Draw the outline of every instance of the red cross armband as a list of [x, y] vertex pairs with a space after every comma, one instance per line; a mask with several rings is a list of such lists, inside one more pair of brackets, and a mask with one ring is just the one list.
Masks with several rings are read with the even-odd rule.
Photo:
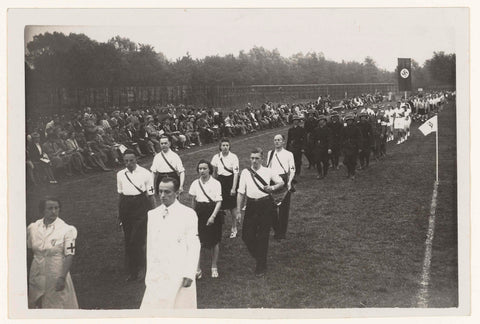
[[66, 233], [65, 237], [64, 254], [65, 256], [70, 255], [75, 255], [76, 249], [76, 245], [75, 243], [77, 234], [77, 230], [73, 227], [71, 227], [71, 229]]

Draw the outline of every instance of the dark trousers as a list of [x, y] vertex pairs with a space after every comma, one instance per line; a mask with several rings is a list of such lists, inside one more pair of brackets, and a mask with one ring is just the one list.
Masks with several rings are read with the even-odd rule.
[[357, 158], [357, 154], [355, 153], [350, 152], [346, 152], [344, 156], [344, 159], [343, 164], [347, 167], [348, 175], [351, 176], [355, 175], [355, 170]]
[[294, 160], [296, 171], [295, 175], [297, 176], [300, 175], [301, 171], [302, 161], [302, 153], [301, 149], [292, 149], [292, 153], [294, 157]]
[[244, 241], [249, 252], [256, 259], [256, 271], [265, 271], [266, 267], [269, 236], [272, 222], [273, 208], [272, 200], [268, 196], [267, 198], [259, 201], [255, 201], [247, 198], [246, 210], [242, 230], [242, 240]]
[[368, 167], [369, 165], [370, 155], [371, 151], [369, 147], [363, 149], [362, 150], [358, 155], [361, 167], [365, 167], [364, 166]]
[[127, 270], [130, 276], [136, 276], [145, 268], [146, 262], [146, 247], [147, 221], [147, 213], [150, 208], [150, 204], [146, 195], [142, 194], [137, 196], [121, 196], [119, 213], [125, 238], [125, 250]]
[[332, 166], [336, 168], [339, 164], [340, 150], [339, 148], [334, 146], [333, 148], [332, 146], [332, 152], [330, 156], [331, 162], [332, 160]]
[[329, 158], [328, 151], [326, 150], [318, 150], [315, 155], [316, 159], [317, 172], [320, 175], [326, 176], [328, 172], [329, 164]]
[[277, 209], [278, 217], [274, 217], [272, 225], [275, 233], [273, 237], [281, 239], [286, 237], [286, 233], [288, 224], [289, 216], [290, 205], [291, 195], [291, 191], [286, 192], [285, 196], [280, 205]]

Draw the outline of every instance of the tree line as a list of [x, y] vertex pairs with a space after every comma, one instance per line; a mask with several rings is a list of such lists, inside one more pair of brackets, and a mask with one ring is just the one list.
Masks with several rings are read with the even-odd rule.
[[[264, 84], [321, 84], [344, 83], [396, 83], [396, 74], [377, 67], [375, 61], [369, 56], [362, 62], [338, 62], [327, 60], [321, 52], [298, 53], [287, 58], [281, 56], [277, 49], [269, 50], [262, 47], [255, 47], [247, 51], [240, 51], [237, 55], [229, 54], [224, 56], [214, 55], [199, 59], [193, 59], [188, 53], [182, 57], [171, 61], [162, 53], [157, 51], [149, 44], [136, 43], [127, 38], [116, 36], [105, 42], [98, 42], [83, 34], [71, 33], [67, 35], [57, 32], [35, 35], [27, 45], [25, 63], [27, 88], [71, 88], [184, 85], [199, 86], [234, 86]], [[433, 57], [422, 66], [413, 61], [412, 76], [415, 87], [425, 87], [429, 84], [455, 84], [455, 54], [446, 54], [442, 52], [435, 52]]]

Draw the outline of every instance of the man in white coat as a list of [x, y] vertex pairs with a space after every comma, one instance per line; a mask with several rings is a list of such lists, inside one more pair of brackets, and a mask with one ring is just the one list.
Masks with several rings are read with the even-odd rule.
[[145, 281], [146, 288], [140, 309], [152, 309], [197, 308], [195, 276], [199, 259], [200, 247], [197, 224], [197, 216], [194, 210], [181, 204], [177, 199], [179, 183], [176, 179], [167, 177], [162, 179], [159, 185], [159, 196], [161, 205], [148, 212], [147, 247], [147, 267]]

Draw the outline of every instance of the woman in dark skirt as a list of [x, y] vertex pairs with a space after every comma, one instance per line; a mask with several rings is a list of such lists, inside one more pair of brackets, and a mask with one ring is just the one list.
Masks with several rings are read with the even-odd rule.
[[[212, 177], [213, 169], [212, 165], [208, 161], [201, 159], [197, 165], [197, 171], [200, 176], [199, 179], [194, 180], [190, 187], [189, 193], [193, 198], [193, 205], [198, 217], [198, 231], [201, 244], [203, 248], [212, 250], [211, 278], [215, 278], [219, 277], [217, 264], [219, 253], [219, 244], [221, 240], [223, 219], [220, 210], [222, 199], [221, 183]], [[199, 260], [197, 272], [197, 279], [201, 279], [202, 273]]]
[[230, 238], [235, 238], [237, 235], [237, 223], [240, 219], [240, 213], [236, 205], [236, 191], [238, 187], [239, 173], [239, 161], [237, 155], [229, 151], [231, 145], [229, 139], [225, 138], [220, 140], [219, 148], [220, 152], [214, 155], [211, 162], [214, 168], [214, 177], [221, 183], [223, 200], [222, 203], [221, 210], [228, 210], [231, 216], [232, 222]]

